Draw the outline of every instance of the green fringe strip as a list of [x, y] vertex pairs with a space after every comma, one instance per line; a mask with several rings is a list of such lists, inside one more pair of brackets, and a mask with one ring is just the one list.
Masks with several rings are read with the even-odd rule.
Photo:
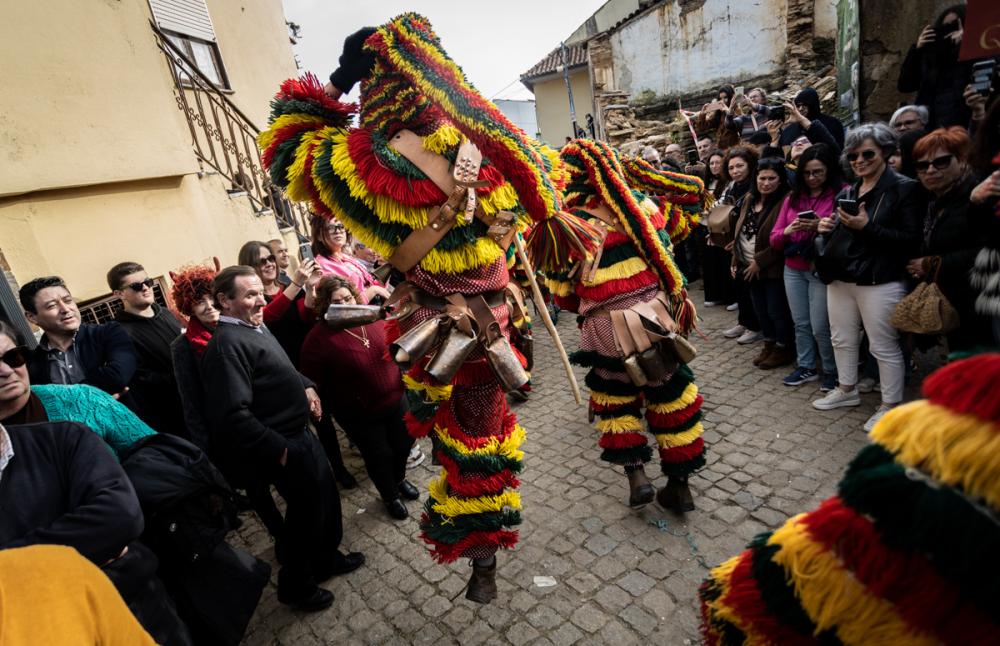
[[442, 443], [439, 450], [449, 458], [455, 461], [460, 470], [467, 472], [479, 472], [493, 475], [505, 469], [517, 474], [523, 472], [523, 461], [507, 456], [477, 454], [463, 455], [454, 449]]
[[577, 350], [569, 355], [570, 362], [576, 365], [591, 368], [598, 368], [621, 373], [626, 372], [621, 358], [602, 355], [595, 351], [591, 351]]
[[684, 478], [700, 469], [706, 465], [705, 451], [701, 455], [681, 463], [668, 463], [661, 460], [661, 471], [663, 475]]
[[604, 449], [601, 454], [600, 459], [605, 462], [612, 464], [621, 466], [639, 463], [645, 464], [652, 461], [653, 455], [652, 447], [648, 444], [639, 446], [625, 449]]
[[407, 390], [407, 395], [410, 405], [410, 412], [418, 421], [423, 422], [438, 414], [439, 402], [425, 402], [419, 391]]
[[[607, 410], [601, 411], [598, 415], [602, 420], [609, 419], [614, 419], [629, 415], [642, 419], [642, 411], [639, 407], [631, 406], [626, 406], [612, 410]], [[637, 431], [641, 433], [643, 431]]]
[[424, 511], [427, 516], [427, 520], [420, 523], [421, 529], [428, 538], [438, 542], [453, 545], [459, 542], [472, 531], [482, 531], [491, 532], [520, 525], [523, 521], [519, 510], [508, 509], [498, 512], [489, 512], [459, 516], [453, 518], [447, 521], [441, 514], [432, 510], [433, 500], [429, 499], [425, 502]]

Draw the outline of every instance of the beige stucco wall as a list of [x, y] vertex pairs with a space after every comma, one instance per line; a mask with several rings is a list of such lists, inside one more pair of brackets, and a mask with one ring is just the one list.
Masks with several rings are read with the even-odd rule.
[[[568, 94], [564, 77], [560, 75], [550, 80], [534, 84], [534, 90], [537, 119], [541, 140], [558, 149], [564, 145], [566, 136], [573, 137]], [[588, 69], [584, 67], [573, 71], [570, 77], [576, 115], [577, 125], [582, 128], [586, 126], [586, 114], [593, 114], [592, 99]]]
[[[247, 197], [230, 199], [226, 192], [227, 182], [217, 175], [207, 175], [200, 181], [196, 174], [174, 177], [40, 192], [0, 199], [0, 227], [3, 252], [17, 281], [22, 284], [37, 276], [58, 275], [63, 277], [78, 300], [86, 300], [110, 293], [105, 280], [106, 272], [117, 262], [134, 261], [143, 265], [151, 277], [168, 276], [168, 272], [192, 263], [211, 263], [211, 258], [216, 255], [224, 266], [235, 264], [240, 246], [245, 242], [256, 239], [266, 241], [280, 236], [273, 216], [255, 216]], [[285, 241], [295, 256], [297, 243], [292, 233]]]

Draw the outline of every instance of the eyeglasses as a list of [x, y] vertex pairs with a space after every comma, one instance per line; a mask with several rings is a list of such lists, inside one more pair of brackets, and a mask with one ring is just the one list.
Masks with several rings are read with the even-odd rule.
[[[877, 155], [877, 151], [873, 149], [869, 149], [862, 152], [860, 155], [863, 159], [869, 161], [874, 159]], [[851, 153], [847, 155], [847, 158], [850, 163], [854, 163], [859, 157], [859, 153]]]
[[125, 288], [129, 288], [136, 292], [141, 292], [147, 287], [151, 289], [155, 283], [153, 279], [148, 278], [143, 281], [134, 282], [125, 286]]
[[328, 226], [328, 230], [333, 233], [343, 232], [346, 231], [346, 227], [342, 224], [332, 224]]
[[796, 108], [796, 109], [800, 111], [800, 112], [804, 109], [808, 109], [808, 105], [801, 103], [796, 103], [794, 104]]
[[926, 161], [914, 162], [914, 168], [918, 174], [926, 173], [932, 165], [937, 171], [943, 171], [951, 165], [954, 155], [949, 154], [936, 158], [930, 162]]
[[820, 178], [826, 175], [827, 169], [824, 168], [819, 170], [811, 171], [806, 170], [802, 171], [805, 178]]
[[269, 263], [276, 263], [276, 256], [273, 254], [270, 255], [259, 260], [259, 266], [263, 266]]
[[806, 146], [811, 145], [811, 141], [806, 138], [802, 138], [802, 139], [795, 140], [793, 143], [793, 147], [801, 146], [806, 145]]
[[6, 363], [12, 369], [18, 368], [24, 366], [27, 360], [28, 354], [28, 346], [17, 346], [0, 355], [0, 362]]
[[781, 158], [767, 158], [759, 160], [759, 165], [768, 164], [778, 164], [784, 166], [785, 160]]
[[909, 128], [921, 122], [919, 119], [910, 119], [905, 121], [897, 121], [895, 127], [896, 130], [904, 130]]

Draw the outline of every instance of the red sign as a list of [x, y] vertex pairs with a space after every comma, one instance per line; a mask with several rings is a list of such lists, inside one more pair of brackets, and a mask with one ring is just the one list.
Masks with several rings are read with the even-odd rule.
[[991, 56], [1000, 55], [1000, 3], [995, 0], [968, 0], [959, 60], [963, 61]]

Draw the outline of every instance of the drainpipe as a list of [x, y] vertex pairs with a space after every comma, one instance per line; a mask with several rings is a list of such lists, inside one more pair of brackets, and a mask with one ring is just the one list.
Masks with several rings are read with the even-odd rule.
[[564, 76], [567, 88], [570, 107], [570, 115], [573, 128], [573, 138], [577, 138], [577, 134], [578, 130], [576, 121], [574, 104], [569, 74], [567, 56], [565, 45], [562, 41], [560, 44], [563, 63], [563, 68]]

